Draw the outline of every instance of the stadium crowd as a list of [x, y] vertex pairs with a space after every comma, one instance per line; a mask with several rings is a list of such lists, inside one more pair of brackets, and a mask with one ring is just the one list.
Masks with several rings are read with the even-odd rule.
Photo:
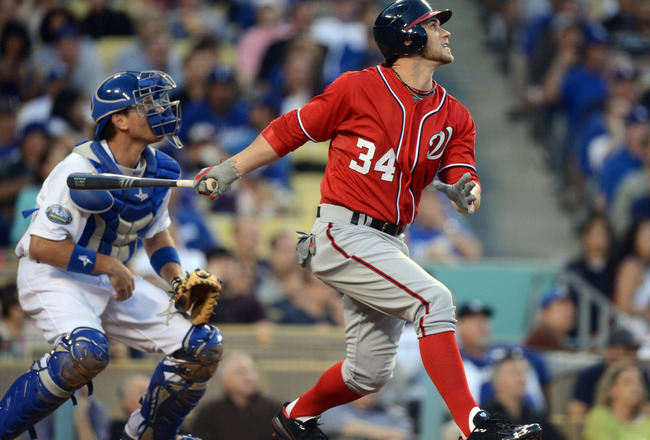
[[[0, 4], [0, 244], [2, 265], [30, 222], [22, 213], [33, 208], [40, 185], [54, 166], [71, 151], [77, 141], [94, 135], [88, 103], [95, 87], [111, 72], [127, 70], [163, 70], [175, 78], [182, 111], [181, 150], [157, 145], [180, 162], [183, 178], [191, 178], [203, 167], [242, 151], [274, 117], [304, 105], [344, 71], [362, 69], [382, 62], [371, 33], [373, 21], [386, 2], [374, 0], [188, 0], [108, 1], [8, 0]], [[529, 127], [531, 146], [544, 151], [558, 202], [574, 220], [583, 252], [564, 265], [564, 273], [576, 275], [615, 312], [602, 366], [578, 384], [566, 414], [585, 424], [584, 440], [627, 438], [621, 432], [650, 436], [650, 421], [641, 421], [648, 399], [648, 375], [637, 362], [650, 357], [650, 0], [474, 0], [481, 13], [485, 42], [505, 76], [514, 84], [510, 121]], [[192, 190], [174, 190], [170, 207], [184, 270], [205, 267], [221, 276], [225, 290], [213, 317], [215, 323], [249, 323], [266, 329], [275, 324], [342, 326], [342, 305], [338, 294], [296, 264], [294, 226], [276, 231], [263, 243], [263, 220], [293, 215], [298, 204], [294, 177], [299, 173], [320, 173], [327, 147], [315, 145], [324, 154], [283, 159], [239, 181], [232, 192], [210, 205], [201, 203]], [[490, 341], [488, 320], [495, 305], [470, 303], [458, 308], [459, 336], [469, 377], [475, 380], [477, 399], [508, 414], [513, 421], [529, 422], [549, 411], [543, 390], [550, 380], [542, 354], [548, 351], [577, 352], [576, 331], [579, 321], [588, 319], [591, 336], [597, 337], [602, 306], [580, 315], [576, 306], [580, 292], [561, 281], [538, 298], [537, 321], [521, 344], [503, 346]], [[477, 261], [484, 257], [480, 239], [436, 192], [424, 192], [419, 216], [407, 235], [413, 258], [423, 262]], [[21, 312], [13, 283], [1, 288], [0, 359], [31, 357], [27, 346], [39, 333]], [[417, 393], [390, 393], [347, 410], [348, 416], [368, 414], [372, 407], [390, 417], [406, 417], [386, 407], [388, 401], [402, 403], [417, 420]], [[131, 270], [160, 284], [147, 259], [136, 255], [130, 263]], [[210, 221], [216, 217], [229, 218], [229, 229], [216, 229]], [[398, 424], [417, 431], [417, 425], [403, 418]], [[404, 374], [418, 383], [404, 361]], [[564, 437], [547, 428], [548, 439]], [[411, 438], [412, 433], [396, 433], [394, 438]], [[641, 393], [625, 392], [626, 387], [636, 387]]]

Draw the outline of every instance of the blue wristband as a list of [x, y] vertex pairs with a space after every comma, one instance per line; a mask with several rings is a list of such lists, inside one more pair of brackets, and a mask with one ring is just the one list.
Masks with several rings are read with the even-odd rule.
[[75, 246], [70, 258], [67, 271], [85, 274], [91, 274], [94, 268], [96, 260], [96, 252], [83, 247], [77, 244]]
[[170, 262], [177, 262], [180, 266], [180, 261], [177, 249], [171, 246], [167, 246], [159, 249], [154, 252], [150, 259], [150, 263], [156, 273], [160, 276], [160, 271], [164, 265]]

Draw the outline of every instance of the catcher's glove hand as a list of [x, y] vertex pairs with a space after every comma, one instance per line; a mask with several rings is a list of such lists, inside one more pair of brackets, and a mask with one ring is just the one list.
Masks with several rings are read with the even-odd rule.
[[197, 269], [190, 273], [186, 273], [185, 277], [176, 276], [172, 281], [171, 285], [173, 289], [173, 293], [172, 300], [178, 310], [189, 313], [192, 324], [197, 325], [208, 323], [212, 312], [216, 304], [221, 292], [221, 282], [214, 274], [202, 269]]

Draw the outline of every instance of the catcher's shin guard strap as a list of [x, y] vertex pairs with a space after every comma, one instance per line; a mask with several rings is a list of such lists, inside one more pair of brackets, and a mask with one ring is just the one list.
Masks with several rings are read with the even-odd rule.
[[188, 413], [196, 406], [206, 390], [207, 382], [192, 382], [178, 375], [178, 371], [183, 362], [167, 357], [156, 367], [147, 392], [142, 400], [142, 406], [140, 414], [144, 419], [138, 429], [138, 440], [175, 440], [179, 429]]
[[59, 342], [50, 354], [39, 361], [34, 362], [30, 370], [15, 381], [0, 402], [0, 439], [14, 438], [29, 429], [36, 423], [52, 412], [67, 400], [75, 390], [86, 384], [108, 364], [108, 341], [101, 332], [88, 328], [77, 328]]

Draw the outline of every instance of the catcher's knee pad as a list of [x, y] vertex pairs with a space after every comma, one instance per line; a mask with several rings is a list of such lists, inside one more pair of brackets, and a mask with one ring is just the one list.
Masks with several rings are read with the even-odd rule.
[[189, 412], [196, 406], [206, 390], [207, 382], [213, 375], [222, 356], [223, 348], [223, 338], [219, 330], [215, 327], [206, 324], [192, 327], [183, 340], [183, 347], [170, 356], [166, 357], [157, 367], [154, 373], [148, 390], [143, 399], [141, 413], [143, 420], [138, 429], [138, 440], [174, 440], [183, 421]]
[[94, 329], [81, 327], [74, 330], [59, 341], [51, 353], [39, 360], [34, 362], [30, 370], [15, 381], [0, 402], [0, 439], [14, 438], [30, 428], [37, 422], [52, 412], [70, 397], [74, 391], [86, 384], [108, 364], [108, 341], [102, 333]]
[[342, 366], [342, 376], [347, 386], [356, 393], [362, 395], [370, 394], [378, 391], [392, 378], [395, 363], [393, 356], [385, 356], [385, 357], [374, 359], [362, 365], [353, 365], [347, 359]]
[[221, 360], [223, 352], [223, 337], [218, 328], [208, 324], [192, 326], [184, 338], [182, 348], [173, 353], [173, 357], [180, 360], [185, 361], [177, 373], [182, 377], [193, 382], [204, 382], [210, 379], [214, 375], [219, 361]]

